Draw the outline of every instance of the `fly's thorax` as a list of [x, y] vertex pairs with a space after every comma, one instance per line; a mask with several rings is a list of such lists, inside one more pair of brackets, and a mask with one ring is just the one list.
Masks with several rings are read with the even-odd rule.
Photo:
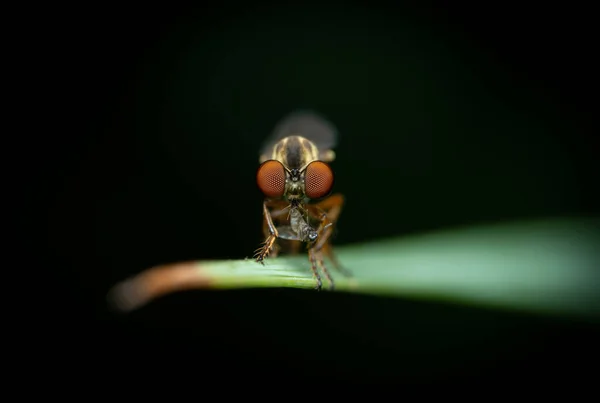
[[315, 144], [309, 140], [301, 136], [293, 135], [280, 140], [273, 148], [273, 152], [272, 159], [275, 159], [281, 162], [290, 170], [300, 170], [305, 167], [311, 162], [319, 158], [319, 151]]

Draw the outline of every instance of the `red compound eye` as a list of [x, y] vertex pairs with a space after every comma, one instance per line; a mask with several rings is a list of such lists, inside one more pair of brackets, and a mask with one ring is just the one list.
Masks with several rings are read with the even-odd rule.
[[333, 172], [329, 165], [321, 161], [312, 161], [307, 167], [305, 173], [305, 193], [307, 197], [316, 199], [321, 198], [327, 195], [331, 192], [333, 186], [334, 178]]
[[267, 197], [276, 198], [283, 196], [285, 185], [286, 176], [284, 167], [279, 161], [273, 160], [268, 160], [259, 166], [257, 173], [257, 184], [262, 193]]

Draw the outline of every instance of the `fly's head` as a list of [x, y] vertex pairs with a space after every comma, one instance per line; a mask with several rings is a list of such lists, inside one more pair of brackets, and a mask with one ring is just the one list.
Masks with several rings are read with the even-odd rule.
[[329, 195], [333, 187], [334, 179], [333, 171], [326, 162], [319, 160], [319, 151], [313, 142], [301, 136], [289, 136], [282, 139], [273, 146], [271, 157], [260, 165], [257, 171], [257, 186], [268, 199], [283, 199], [293, 204], [298, 204], [320, 199]]

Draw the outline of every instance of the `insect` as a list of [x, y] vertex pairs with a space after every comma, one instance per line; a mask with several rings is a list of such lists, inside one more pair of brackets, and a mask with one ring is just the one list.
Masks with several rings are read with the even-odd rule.
[[330, 289], [334, 289], [334, 282], [323, 261], [325, 255], [338, 270], [347, 276], [351, 274], [341, 266], [333, 253], [331, 242], [331, 236], [341, 211], [344, 201], [342, 193], [331, 194], [334, 182], [334, 173], [329, 164], [336, 157], [332, 148], [336, 145], [337, 135], [335, 127], [322, 117], [312, 111], [299, 111], [286, 116], [279, 122], [261, 150], [256, 177], [258, 187], [265, 197], [263, 204], [263, 232], [265, 240], [255, 253], [254, 258], [263, 265], [266, 256], [275, 257], [284, 249], [292, 253], [297, 253], [302, 245], [306, 245], [311, 268], [318, 291], [323, 287], [320, 272], [324, 274], [330, 285]]

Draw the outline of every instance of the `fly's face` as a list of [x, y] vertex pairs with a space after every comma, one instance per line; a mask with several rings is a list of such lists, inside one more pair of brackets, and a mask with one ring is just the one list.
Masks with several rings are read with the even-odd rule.
[[313, 142], [302, 136], [294, 135], [283, 138], [275, 143], [270, 154], [259, 167], [257, 173], [257, 183], [259, 188], [268, 199], [283, 199], [293, 203], [303, 203], [311, 200], [323, 198], [330, 194], [334, 181], [333, 171], [327, 163], [319, 159], [322, 154]]

